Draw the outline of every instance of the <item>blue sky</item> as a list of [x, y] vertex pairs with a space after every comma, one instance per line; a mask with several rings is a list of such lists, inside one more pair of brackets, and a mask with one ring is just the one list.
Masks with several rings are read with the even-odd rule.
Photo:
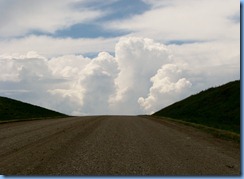
[[[96, 53], [103, 50], [111, 52], [114, 51], [114, 47], [119, 38], [130, 36], [144, 37], [151, 38], [163, 43], [170, 44], [185, 44], [200, 42], [212, 41], [218, 39], [232, 38], [233, 30], [227, 32], [226, 28], [230, 29], [233, 24], [239, 25], [239, 11], [236, 9], [239, 5], [238, 1], [233, 3], [229, 0], [224, 3], [220, 3], [220, 0], [197, 2], [190, 0], [186, 2], [164, 0], [160, 1], [150, 0], [110, 0], [103, 2], [96, 0], [89, 1], [85, 0], [73, 1], [75, 0], [55, 0], [51, 2], [45, 0], [40, 2], [36, 2], [27, 0], [20, 2], [16, 0], [11, 1], [1, 0], [0, 3], [1, 16], [0, 21], [2, 25], [0, 29], [0, 37], [4, 45], [5, 41], [18, 39], [18, 42], [26, 44], [28, 39], [33, 38], [44, 43], [49, 40], [53, 42], [56, 40], [55, 44], [59, 44], [60, 39], [66, 39], [70, 38], [77, 42], [81, 39], [88, 39], [92, 46], [98, 38], [97, 42], [102, 44], [93, 48], [89, 48], [78, 52], [74, 48], [72, 44], [70, 50], [64, 46], [63, 54], [76, 53]], [[50, 53], [41, 45], [29, 45], [21, 47], [21, 43], [16, 49], [20, 49], [13, 51], [13, 46], [7, 47], [1, 51], [6, 53], [27, 52], [31, 49], [45, 55], [51, 56], [61, 54], [53, 49]], [[214, 6], [219, 6], [219, 9], [214, 12]], [[82, 46], [82, 43], [78, 43]]]
[[[68, 38], [66, 37], [75, 38], [96, 38], [100, 37], [109, 38], [122, 36], [130, 33], [130, 31], [122, 30], [110, 29], [104, 28], [103, 24], [110, 21], [116, 21], [126, 19], [143, 13], [151, 8], [151, 6], [140, 0], [117, 0], [112, 2], [106, 3], [100, 1], [96, 1], [96, 5], [93, 0], [85, 3], [85, 7], [89, 9], [103, 11], [107, 13], [96, 19], [89, 21], [81, 23], [77, 23], [70, 26], [66, 28], [58, 30], [53, 33], [49, 33], [34, 31], [29, 32], [29, 35], [33, 34], [36, 35], [46, 35], [57, 38]], [[78, 3], [74, 5], [76, 10], [81, 11], [84, 7], [84, 2], [80, 5]], [[80, 10], [79, 7], [79, 6], [83, 7]]]
[[188, 96], [213, 86], [217, 86], [240, 78], [240, 2], [231, 0], [205, 0], [201, 1], [191, 0], [180, 1], [176, 0], [71, 0], [44, 0], [40, 1], [26, 0], [0, 0], [0, 96], [6, 96], [59, 111], [67, 114], [78, 115], [113, 114], [149, 114]]

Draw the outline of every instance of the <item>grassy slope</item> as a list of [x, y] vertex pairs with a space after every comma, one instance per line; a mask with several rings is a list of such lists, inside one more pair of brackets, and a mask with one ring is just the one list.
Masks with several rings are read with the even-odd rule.
[[240, 80], [234, 81], [218, 87], [208, 89], [197, 94], [189, 97], [183, 100], [173, 104], [157, 112], [152, 115], [159, 116], [163, 116], [172, 118], [179, 119], [189, 122], [197, 123], [216, 128], [232, 131], [240, 134]]
[[57, 112], [40, 107], [25, 103], [19, 101], [4, 97], [0, 97], [0, 121], [12, 120], [19, 119], [41, 118], [50, 117], [63, 117], [66, 115]]

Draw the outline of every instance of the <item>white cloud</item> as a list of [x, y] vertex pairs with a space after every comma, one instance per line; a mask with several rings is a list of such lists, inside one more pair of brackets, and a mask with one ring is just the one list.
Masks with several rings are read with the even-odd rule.
[[82, 110], [87, 114], [108, 114], [111, 112], [109, 108], [109, 99], [111, 95], [115, 92], [115, 85], [114, 80], [116, 77], [118, 73], [117, 66], [117, 64], [114, 58], [110, 55], [107, 53], [103, 52], [99, 54], [97, 58], [93, 59], [91, 63], [87, 65], [87, 66], [84, 70], [84, 77], [79, 81], [79, 85], [83, 86], [86, 90], [84, 94], [84, 107]]
[[62, 80], [58, 79], [53, 76], [51, 71], [47, 63], [47, 59], [36, 54], [32, 52], [28, 53], [29, 54], [18, 56], [16, 55], [12, 57], [10, 56], [1, 56], [0, 59], [1, 64], [0, 68], [0, 82], [1, 96], [7, 96], [34, 104], [46, 107], [50, 107], [53, 108], [53, 106], [49, 106], [49, 101], [53, 101], [57, 100], [53, 98], [47, 93], [47, 89], [52, 89], [56, 87]]
[[0, 54], [5, 54], [9, 55], [18, 54], [25, 54], [31, 51], [35, 51], [44, 56], [48, 57], [48, 58], [70, 54], [83, 54], [92, 52], [107, 51], [114, 51], [114, 46], [119, 38], [107, 38], [109, 39], [101, 38], [90, 39], [82, 38], [78, 39], [66, 38], [54, 38], [47, 36], [36, 36], [32, 35], [21, 38], [13, 39], [0, 40]]
[[234, 40], [239, 40], [240, 36], [240, 22], [232, 19], [240, 13], [240, 2], [231, 0], [203, 0], [199, 1], [193, 0], [187, 0], [183, 1], [179, 0], [166, 0], [162, 1], [152, 0], [146, 0], [144, 1], [152, 5], [152, 9], [140, 15], [135, 16], [131, 18], [120, 21], [109, 22], [104, 27], [116, 29], [132, 31], [133, 36], [137, 35], [163, 41], [182, 40], [193, 40], [204, 41], [224, 39]]
[[170, 45], [169, 47], [174, 55], [174, 60], [178, 63], [187, 65], [187, 74], [185, 74], [190, 80], [192, 82], [194, 91], [191, 91], [191, 93], [201, 90], [208, 87], [220, 85], [229, 81], [240, 78], [240, 44], [236, 41], [228, 41], [228, 43], [225, 41], [216, 41], [214, 42], [209, 42], [189, 44], [179, 45]]
[[[69, 71], [73, 78], [65, 89], [57, 89], [50, 91], [52, 94], [59, 95], [66, 98], [76, 101], [76, 106], [72, 102], [73, 110], [69, 113], [74, 114], [85, 114], [89, 115], [93, 114], [108, 114], [111, 112], [109, 108], [109, 100], [110, 96], [114, 93], [115, 87], [114, 80], [118, 73], [116, 60], [112, 56], [105, 52], [101, 52], [97, 57], [93, 59], [89, 59], [89, 62], [74, 73], [74, 69], [77, 69], [76, 66], [69, 66], [72, 70]], [[60, 59], [67, 58], [68, 64], [69, 62], [68, 57], [63, 57], [54, 60], [56, 61], [51, 60], [51, 62], [58, 65]], [[67, 75], [67, 70], [63, 74]], [[77, 62], [73, 63], [77, 65]]]
[[[150, 113], [192, 94], [212, 86], [220, 85], [233, 80], [240, 79], [240, 2], [231, 0], [203, 0], [199, 1], [191, 0], [145, 0], [152, 8], [142, 14], [136, 15], [129, 18], [111, 21], [97, 21], [96, 23], [109, 30], [125, 30], [133, 33], [117, 38], [56, 38], [46, 35], [27, 35], [36, 32], [51, 34], [79, 23], [94, 21], [110, 12], [99, 9], [101, 1], [95, 0], [89, 1], [85, 0], [44, 0], [40, 1], [26, 0], [21, 1], [15, 0], [8, 1], [0, 0], [0, 95], [14, 98], [60, 111], [69, 114], [77, 115], [106, 114], [135, 114]], [[86, 53], [99, 54], [94, 58], [84, 57]], [[99, 4], [95, 8], [89, 7], [87, 3]], [[171, 41], [184, 42], [180, 45], [173, 45]], [[106, 52], [114, 52], [115, 57]], [[109, 0], [105, 3], [115, 2], [113, 0]], [[171, 42], [167, 45], [162, 44], [165, 42]]]
[[187, 90], [192, 86], [191, 82], [186, 79], [187, 78], [182, 77], [182, 67], [174, 64], [167, 64], [162, 66], [162, 68], [157, 71], [156, 75], [151, 78], [152, 86], [148, 95], [146, 98], [140, 97], [138, 100], [138, 102], [143, 109], [148, 113], [149, 112], [150, 113], [155, 112], [163, 107], [172, 103], [179, 99], [183, 98], [186, 94], [190, 95], [189, 94], [186, 90]]
[[[118, 63], [118, 67], [120, 71], [115, 81], [117, 88], [115, 96], [110, 100], [112, 108], [118, 113], [123, 112], [125, 109], [131, 113], [139, 113], [140, 109], [137, 102], [138, 98], [147, 94], [149, 88], [151, 84], [150, 79], [155, 73], [162, 65], [171, 61], [169, 49], [165, 45], [154, 42], [152, 39], [142, 38], [128, 37], [130, 38], [122, 38], [117, 44], [115, 49], [116, 59]], [[128, 104], [131, 106], [128, 109]]]
[[84, 57], [80, 55], [64, 55], [53, 58], [44, 57], [34, 52], [30, 52], [25, 55], [0, 55], [0, 95], [15, 98], [60, 111], [69, 114], [78, 115], [111, 114], [136, 114], [151, 113], [185, 97], [192, 94], [212, 86], [221, 84], [240, 78], [240, 53], [236, 42], [226, 44], [219, 42], [210, 42], [179, 45], [165, 45], [148, 38], [130, 37], [120, 39], [115, 48], [115, 57], [106, 52], [102, 52], [96, 57], [92, 59]]
[[[23, 76], [26, 81], [29, 77], [37, 77], [35, 78], [42, 77], [49, 77], [50, 71], [49, 72], [47, 67], [46, 69], [46, 63], [47, 59], [46, 59], [31, 51], [32, 52], [29, 52], [25, 55], [19, 55], [21, 56], [15, 55], [11, 56], [3, 55], [0, 56], [0, 64], [1, 62], [0, 70], [2, 74], [0, 78], [1, 81], [20, 81]], [[26, 73], [28, 70], [28, 74]], [[42, 70], [45, 69], [45, 71]]]
[[82, 69], [83, 69], [87, 66], [86, 65], [90, 63], [91, 59], [83, 57], [82, 55], [67, 55], [63, 56], [60, 56], [52, 59], [48, 61], [48, 66], [51, 68], [53, 75], [63, 77], [61, 78], [70, 79], [77, 79], [81, 75]]
[[35, 1], [29, 0], [17, 1], [19, 0], [6, 1], [2, 0], [0, 3], [0, 10], [1, 14], [0, 19], [0, 37], [7, 37], [22, 36], [33, 31], [37, 31], [47, 33], [53, 33], [58, 30], [66, 28], [77, 23], [85, 22], [102, 16], [106, 13], [98, 10], [92, 10], [85, 7], [85, 6], [81, 4], [87, 2], [83, 0], [53, 0], [51, 1], [47, 0]]

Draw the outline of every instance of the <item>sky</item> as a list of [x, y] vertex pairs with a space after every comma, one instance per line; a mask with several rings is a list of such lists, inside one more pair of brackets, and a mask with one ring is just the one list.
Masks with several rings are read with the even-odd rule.
[[231, 81], [240, 79], [240, 1], [234, 0], [134, 0], [43, 0], [39, 1], [27, 0], [0, 0], [0, 96], [8, 97], [51, 109], [70, 115], [110, 115], [119, 114], [126, 115], [151, 114], [173, 103], [211, 87], [218, 86]]

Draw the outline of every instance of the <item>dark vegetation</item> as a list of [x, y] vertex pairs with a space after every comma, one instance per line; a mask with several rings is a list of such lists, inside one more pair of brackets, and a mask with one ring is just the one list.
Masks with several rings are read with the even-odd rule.
[[20, 119], [33, 119], [53, 117], [65, 117], [66, 115], [47, 109], [37, 106], [22, 102], [8, 98], [4, 97], [0, 97], [0, 121], [4, 121]]
[[240, 80], [237, 81], [234, 81], [218, 87], [208, 89], [197, 94], [189, 97], [183, 100], [173, 104], [153, 114], [155, 116], [161, 116], [168, 117], [185, 121], [198, 124], [202, 124], [207, 126], [230, 131], [237, 133], [240, 133]]

